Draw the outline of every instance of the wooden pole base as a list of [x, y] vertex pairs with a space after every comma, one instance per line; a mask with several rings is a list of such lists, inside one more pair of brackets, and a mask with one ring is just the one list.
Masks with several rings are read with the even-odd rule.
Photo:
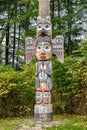
[[53, 116], [52, 115], [52, 104], [39, 104], [41, 105], [37, 104], [36, 104], [34, 108], [34, 117], [35, 121], [39, 121], [43, 122], [48, 121], [52, 121]]

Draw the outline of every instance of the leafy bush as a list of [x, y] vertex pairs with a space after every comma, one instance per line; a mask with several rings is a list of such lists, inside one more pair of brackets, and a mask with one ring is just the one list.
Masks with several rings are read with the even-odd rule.
[[[27, 66], [26, 64], [23, 68], [22, 68], [20, 72], [18, 71], [16, 71], [12, 68], [8, 66], [0, 65], [0, 116], [3, 117], [19, 116], [26, 115], [31, 115], [33, 110], [34, 99], [35, 95], [34, 90], [34, 80], [31, 78], [35, 78], [33, 76], [33, 71], [31, 68], [32, 73], [29, 73], [29, 75], [26, 74], [29, 72], [25, 66]], [[32, 63], [27, 67], [29, 67], [29, 69], [34, 66], [33, 65]], [[25, 70], [22, 69], [24, 68]]]
[[87, 114], [87, 109], [86, 111], [87, 106], [86, 105], [87, 85], [87, 53], [84, 53], [87, 51], [85, 45], [82, 45], [86, 43], [82, 42], [79, 48], [80, 55], [76, 57], [75, 57], [73, 53], [73, 55], [65, 58], [65, 60], [64, 64], [59, 63], [55, 57], [53, 60], [53, 78], [52, 76], [53, 82], [53, 90], [52, 97], [54, 109], [54, 113], [67, 113], [67, 112], [71, 114]]

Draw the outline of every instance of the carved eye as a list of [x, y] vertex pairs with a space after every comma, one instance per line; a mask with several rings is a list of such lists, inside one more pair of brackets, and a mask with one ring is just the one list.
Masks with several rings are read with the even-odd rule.
[[37, 30], [40, 31], [42, 30], [42, 24], [40, 23], [41, 24], [37, 24]]
[[41, 51], [42, 50], [42, 46], [41, 45], [37, 45], [37, 51]]
[[31, 45], [33, 43], [31, 39], [27, 39], [26, 42], [26, 44]]
[[62, 41], [62, 39], [61, 38], [57, 38], [56, 41], [57, 43], [61, 43]]
[[52, 50], [51, 49], [50, 45], [45, 45], [44, 48], [45, 52], [46, 51]]
[[44, 29], [47, 30], [51, 29], [50, 28], [50, 23], [45, 23], [44, 25]]
[[41, 95], [42, 94], [38, 93], [37, 92], [36, 97], [40, 97]]

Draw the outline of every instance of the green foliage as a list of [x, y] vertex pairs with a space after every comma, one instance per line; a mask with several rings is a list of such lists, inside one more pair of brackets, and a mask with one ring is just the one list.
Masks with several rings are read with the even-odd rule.
[[53, 90], [52, 97], [53, 95], [52, 101], [53, 99], [53, 105], [55, 109], [54, 108], [54, 113], [62, 113], [69, 112], [70, 114], [75, 113], [82, 114], [86, 114], [86, 98], [87, 92], [86, 94], [87, 84], [87, 55], [86, 50], [87, 52], [86, 43], [87, 42], [81, 42], [80, 46], [78, 51], [80, 55], [74, 56], [76, 55], [68, 56], [70, 57], [65, 57], [65, 60], [63, 64], [59, 63], [54, 57], [53, 62], [53, 74], [52, 78], [53, 82]]
[[83, 41], [80, 43], [79, 49], [82, 55], [85, 59], [86, 61], [87, 59], [87, 40]]
[[[46, 128], [46, 130], [86, 130], [87, 129], [87, 120], [86, 117], [80, 117], [80, 116], [77, 116], [77, 117], [76, 116], [67, 116], [67, 118], [65, 119], [63, 118], [62, 120], [63, 120], [62, 122], [61, 125], [58, 126], [53, 126], [49, 128]], [[64, 120], [66, 120], [64, 121]]]
[[24, 67], [25, 70], [24, 71], [22, 67], [22, 70], [20, 72], [18, 71], [13, 70], [13, 69], [8, 66], [6, 66], [0, 65], [0, 116], [6, 117], [27, 115], [31, 115], [33, 110], [34, 99], [35, 95], [34, 90], [34, 78], [33, 74], [34, 68], [32, 71], [33, 63], [31, 66], [31, 64], [28, 66], [31, 71], [28, 76], [28, 73], [29, 71], [25, 69], [28, 69], [27, 67]]

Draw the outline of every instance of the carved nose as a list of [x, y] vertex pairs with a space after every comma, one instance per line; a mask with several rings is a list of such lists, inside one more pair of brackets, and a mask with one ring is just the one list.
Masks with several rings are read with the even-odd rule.
[[45, 30], [43, 26], [42, 30], [44, 33]]

